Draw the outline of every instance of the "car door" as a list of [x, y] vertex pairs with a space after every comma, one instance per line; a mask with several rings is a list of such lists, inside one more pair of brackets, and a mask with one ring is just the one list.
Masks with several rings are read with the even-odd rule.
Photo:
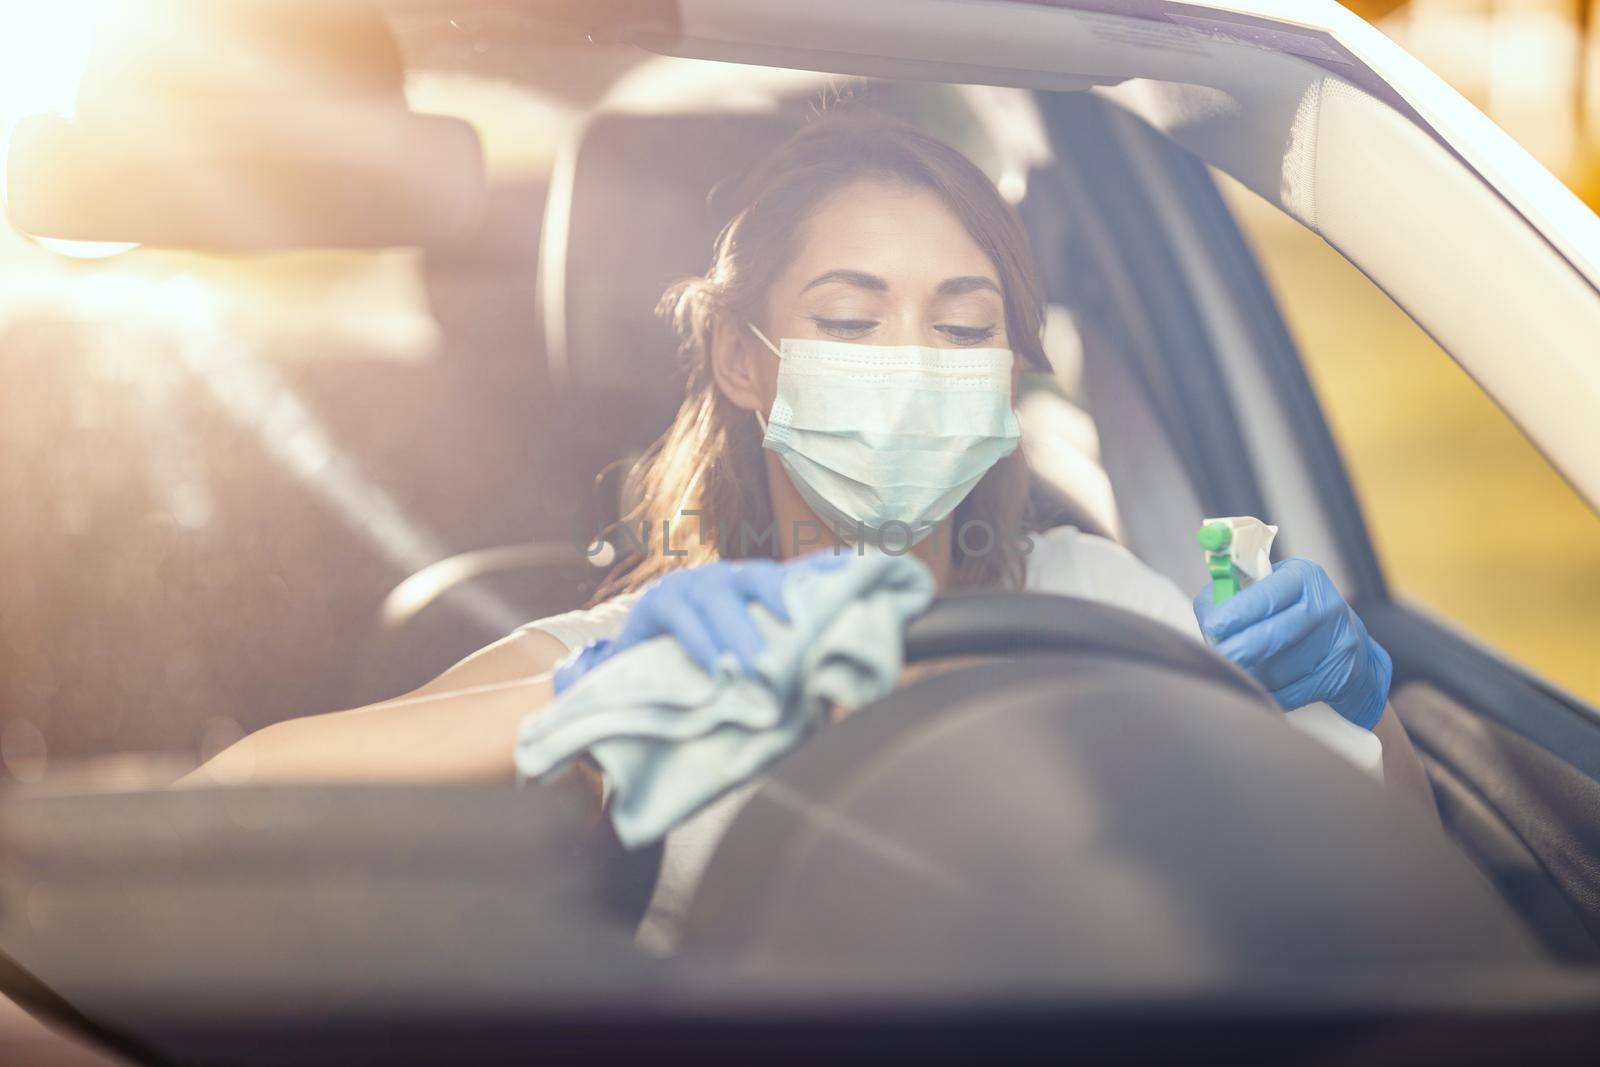
[[[1098, 119], [1106, 149], [1080, 171], [1102, 188], [1103, 219], [1115, 226], [1119, 210], [1144, 215], [1167, 249], [1144, 267], [1158, 295], [1155, 318], [1186, 307], [1203, 334], [1158, 353], [1191, 443], [1226, 472], [1222, 485], [1197, 482], [1202, 498], [1216, 507], [1258, 499], [1263, 518], [1284, 524], [1281, 552], [1323, 561], [1395, 662], [1393, 705], [1419, 748], [1447, 828], [1555, 953], [1567, 959], [1595, 960], [1600, 929], [1600, 717], [1592, 703], [1599, 686], [1585, 651], [1600, 626], [1593, 604], [1600, 573], [1600, 520], [1491, 398], [1393, 300], [1311, 232], [1129, 113], [1111, 106]], [[1354, 349], [1328, 323], [1379, 322]], [[1086, 110], [1081, 98], [1057, 98], [1055, 115]], [[1296, 310], [1294, 331], [1285, 320], [1284, 306]]]

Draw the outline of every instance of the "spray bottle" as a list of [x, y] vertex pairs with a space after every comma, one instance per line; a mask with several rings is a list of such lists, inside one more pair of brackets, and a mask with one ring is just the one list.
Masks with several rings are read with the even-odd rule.
[[[1212, 604], [1222, 604], [1250, 582], [1271, 574], [1270, 549], [1278, 529], [1251, 516], [1206, 518], [1196, 537], [1205, 552], [1207, 565], [1212, 580]], [[1383, 777], [1381, 741], [1370, 731], [1350, 722], [1323, 701], [1286, 712], [1286, 718], [1291, 726], [1327, 746], [1356, 766], [1381, 781]]]

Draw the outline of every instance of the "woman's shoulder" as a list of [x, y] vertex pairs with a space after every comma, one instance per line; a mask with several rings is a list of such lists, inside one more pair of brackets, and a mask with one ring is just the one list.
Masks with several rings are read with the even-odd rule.
[[1190, 599], [1171, 579], [1149, 567], [1119, 542], [1066, 525], [1030, 534], [1024, 582], [1024, 590], [1096, 600], [1153, 617], [1199, 639], [1199, 632]]
[[599, 604], [538, 619], [519, 627], [513, 634], [521, 634], [535, 630], [551, 635], [564, 644], [569, 651], [581, 647], [601, 638], [614, 638], [620, 631], [633, 604], [643, 592], [639, 590], [616, 596]]

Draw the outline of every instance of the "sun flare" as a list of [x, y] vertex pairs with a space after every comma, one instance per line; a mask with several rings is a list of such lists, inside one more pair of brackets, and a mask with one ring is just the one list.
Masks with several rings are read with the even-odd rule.
[[98, 4], [91, 0], [55, 0], [47, 4], [6, 4], [0, 17], [0, 119], [47, 111], [70, 113], [88, 56]]

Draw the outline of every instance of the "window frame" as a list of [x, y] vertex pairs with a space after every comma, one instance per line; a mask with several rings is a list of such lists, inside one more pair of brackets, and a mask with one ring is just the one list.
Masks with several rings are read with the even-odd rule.
[[[1275, 422], [1281, 431], [1256, 434], [1248, 444], [1249, 468], [1259, 474], [1272, 508], [1269, 518], [1285, 522], [1282, 549], [1323, 562], [1358, 610], [1369, 629], [1394, 657], [1396, 691], [1409, 682], [1423, 683], [1567, 761], [1591, 778], [1600, 779], [1600, 711], [1467, 632], [1394, 594], [1386, 580], [1349, 474], [1295, 344], [1259, 263], [1204, 163], [1136, 116], [1125, 111], [1112, 121], [1125, 145], [1139, 145], [1128, 157], [1127, 180], [1141, 187], [1148, 203], [1166, 205], [1154, 215], [1155, 228], [1170, 245], [1186, 279], [1205, 278], [1218, 284], [1192, 288], [1189, 300], [1214, 338], [1205, 350], [1221, 357], [1213, 367], [1163, 354], [1176, 381], [1193, 381], [1196, 374], [1220, 373], [1226, 384], [1227, 406], [1210, 408], [1211, 421]], [[1276, 493], [1301, 478], [1316, 500], [1286, 507]], [[1193, 407], [1197, 393], [1181, 388], [1185, 403]]]

